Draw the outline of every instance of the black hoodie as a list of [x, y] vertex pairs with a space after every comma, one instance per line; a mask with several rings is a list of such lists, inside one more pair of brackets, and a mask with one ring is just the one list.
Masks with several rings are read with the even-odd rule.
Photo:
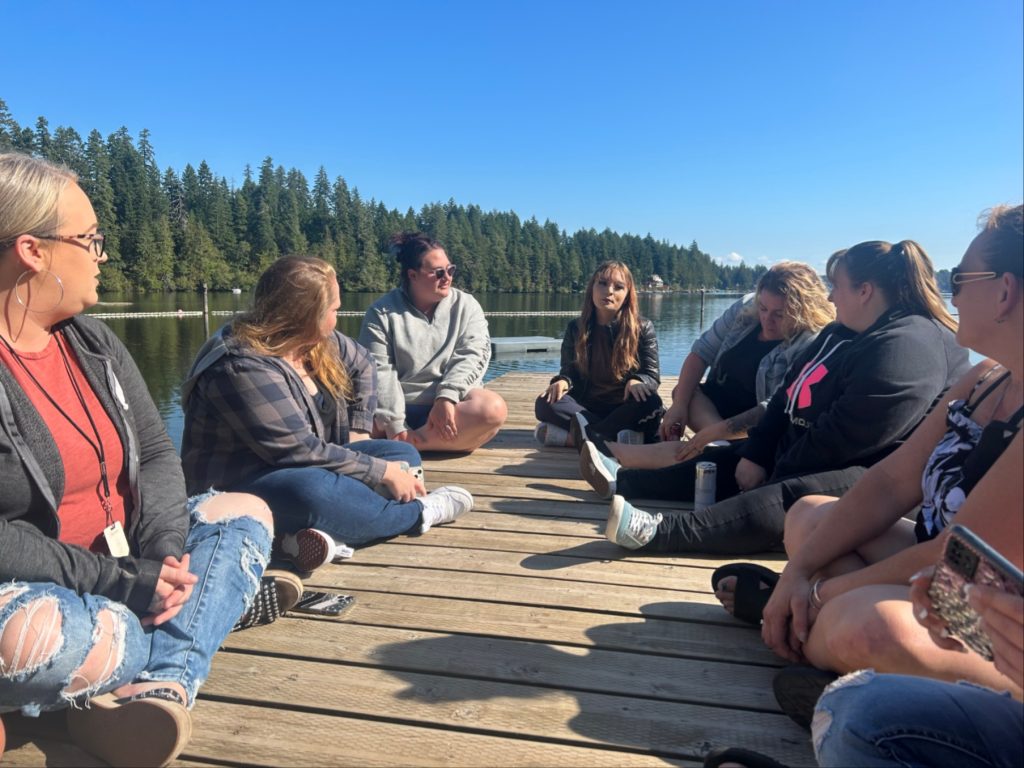
[[956, 344], [953, 333], [931, 318], [895, 310], [884, 315], [859, 335], [838, 323], [827, 326], [788, 371], [783, 383], [770, 400], [767, 411], [740, 450], [741, 455], [766, 469], [772, 480], [853, 466], [870, 466], [888, 455], [905, 440], [944, 391], [970, 368], [967, 351]]

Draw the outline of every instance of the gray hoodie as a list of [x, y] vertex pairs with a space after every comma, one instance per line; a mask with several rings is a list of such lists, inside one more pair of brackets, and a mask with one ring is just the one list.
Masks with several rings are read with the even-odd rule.
[[438, 397], [460, 402], [471, 389], [480, 385], [490, 359], [491, 349], [487, 323], [479, 303], [469, 294], [454, 288], [436, 307], [433, 317], [429, 318], [415, 307], [403, 289], [395, 288], [372, 305], [366, 311], [358, 341], [372, 354], [377, 367], [379, 404], [375, 415], [377, 423], [391, 437], [407, 429], [405, 422], [406, 404], [431, 405]]

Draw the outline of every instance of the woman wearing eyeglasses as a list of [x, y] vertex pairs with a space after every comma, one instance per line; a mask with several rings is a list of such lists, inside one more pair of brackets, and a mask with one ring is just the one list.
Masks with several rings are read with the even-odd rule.
[[105, 324], [78, 314], [96, 303], [100, 269], [106, 258], [95, 212], [71, 171], [20, 154], [0, 154], [0, 712], [18, 710], [34, 718], [42, 711], [68, 708], [69, 733], [80, 746], [113, 765], [164, 765], [178, 755], [191, 737], [190, 713], [199, 686], [208, 675], [213, 655], [257, 591], [270, 549], [272, 520], [264, 502], [252, 496], [205, 493], [187, 500], [180, 464], [144, 382], [126, 349]]
[[378, 403], [374, 424], [374, 435], [410, 442], [421, 451], [472, 451], [493, 438], [507, 417], [507, 405], [499, 395], [481, 387], [491, 353], [487, 322], [479, 303], [469, 294], [451, 286], [455, 270], [441, 244], [424, 233], [400, 233], [391, 239], [391, 250], [400, 265], [402, 283], [368, 308], [363, 321], [358, 341], [372, 353], [378, 372]]
[[[959, 311], [958, 343], [989, 357], [960, 379], [903, 446], [869, 471], [843, 497], [807, 496], [790, 508], [785, 521], [785, 546], [790, 559], [762, 613], [764, 641], [778, 654], [793, 661], [806, 660], [825, 671], [844, 672], [866, 668], [954, 680], [962, 678], [1001, 688], [1005, 683], [980, 657], [933, 648], [907, 609], [910, 576], [941, 559], [947, 527], [955, 520], [991, 542], [1017, 542], [1005, 551], [1020, 568], [1024, 517], [1021, 510], [1022, 422], [1024, 415], [1024, 214], [1019, 206], [994, 208], [953, 275], [953, 302]], [[807, 719], [817, 693], [832, 676], [802, 667], [780, 672], [775, 684], [782, 708]], [[732, 608], [732, 596], [722, 595]]]

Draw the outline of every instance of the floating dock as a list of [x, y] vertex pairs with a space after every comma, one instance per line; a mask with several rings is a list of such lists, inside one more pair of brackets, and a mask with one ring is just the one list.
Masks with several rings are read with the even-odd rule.
[[[427, 487], [458, 483], [474, 493], [476, 509], [452, 524], [357, 551], [353, 560], [321, 568], [307, 580], [307, 587], [355, 594], [356, 605], [336, 619], [289, 614], [274, 624], [229, 635], [193, 710], [193, 739], [175, 766], [697, 766], [712, 747], [739, 746], [761, 751], [792, 767], [815, 765], [808, 735], [778, 710], [770, 683], [783, 662], [764, 647], [758, 630], [726, 615], [710, 591], [710, 574], [724, 559], [698, 556], [640, 556], [610, 544], [602, 535], [608, 509], [579, 477], [577, 452], [567, 448], [542, 448], [533, 440], [533, 401], [549, 376], [512, 372], [487, 384], [509, 402], [509, 422], [491, 443], [469, 456], [425, 456]], [[6, 714], [8, 747], [3, 766], [99, 764], [66, 742], [61, 712], [33, 721]], [[780, 555], [753, 560], [780, 571]], [[676, 378], [664, 379], [660, 393], [667, 401]], [[653, 502], [643, 505], [666, 512], [671, 504]]]
[[541, 353], [557, 355], [560, 351], [562, 342], [559, 338], [536, 336], [514, 337], [492, 338], [491, 345], [494, 356], [504, 356], [518, 354], [530, 354]]

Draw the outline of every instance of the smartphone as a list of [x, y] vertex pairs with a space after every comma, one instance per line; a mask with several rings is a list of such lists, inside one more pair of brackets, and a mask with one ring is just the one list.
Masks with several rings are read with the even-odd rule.
[[355, 601], [355, 596], [337, 593], [332, 593], [320, 591], [304, 591], [300, 599], [290, 610], [297, 612], [321, 615], [336, 616], [340, 614], [352, 605]]
[[935, 613], [945, 621], [950, 633], [987, 660], [993, 659], [991, 641], [980, 625], [980, 618], [966, 600], [963, 588], [969, 584], [979, 584], [1017, 595], [1024, 595], [1024, 573], [966, 527], [959, 525], [952, 525], [942, 560], [938, 563], [928, 592]]

